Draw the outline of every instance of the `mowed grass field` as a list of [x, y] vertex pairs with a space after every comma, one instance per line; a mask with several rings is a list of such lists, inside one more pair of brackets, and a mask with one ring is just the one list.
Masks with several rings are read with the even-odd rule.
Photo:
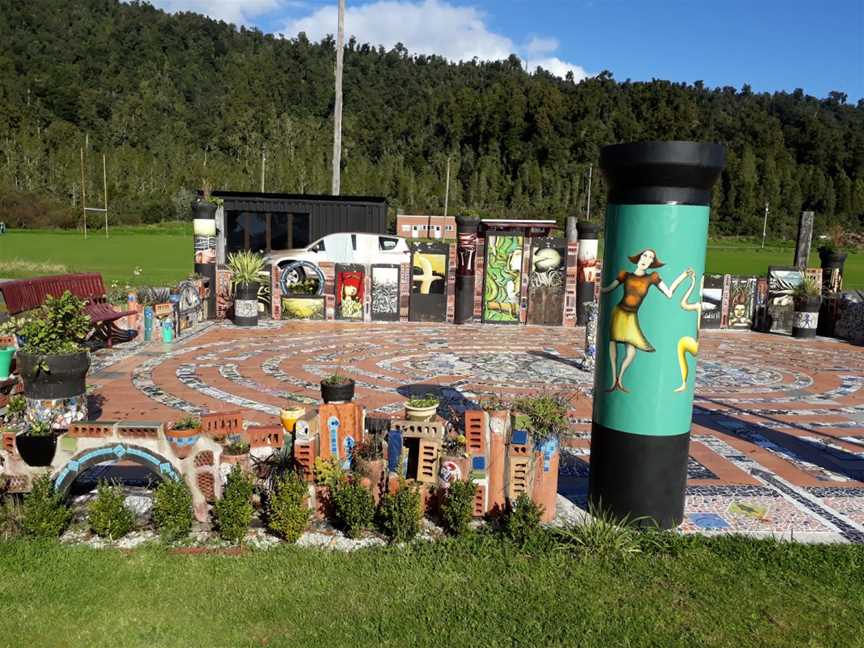
[[[53, 230], [12, 231], [0, 236], [0, 278], [12, 278], [69, 272], [101, 272], [107, 284], [113, 281], [133, 285], [167, 285], [175, 283], [193, 271], [193, 245], [191, 225], [187, 223], [170, 223], [155, 226], [114, 229], [107, 240], [102, 230], [92, 230], [85, 241], [80, 232]], [[710, 273], [765, 276], [769, 265], [791, 265], [794, 253], [794, 247], [773, 245], [762, 249], [755, 242], [724, 239], [709, 242], [706, 271]], [[864, 252], [849, 254], [845, 267], [847, 288], [864, 288]], [[819, 256], [814, 252], [809, 263], [811, 267], [819, 267]]]
[[0, 542], [0, 592], [4, 613], [0, 617], [0, 647], [149, 647], [406, 646], [578, 646], [587, 648], [616, 646], [693, 647], [851, 647], [864, 645], [864, 546], [821, 546], [730, 538], [685, 538], [672, 542], [668, 550], [605, 559], [555, 548], [525, 551], [508, 542], [478, 537], [346, 553], [284, 546], [234, 555], [177, 555], [158, 545], [129, 551], [103, 550], [27, 541]]

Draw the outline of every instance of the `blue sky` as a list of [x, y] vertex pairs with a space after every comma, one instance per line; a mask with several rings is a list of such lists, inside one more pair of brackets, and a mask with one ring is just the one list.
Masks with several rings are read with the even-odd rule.
[[[452, 59], [471, 58], [496, 59], [515, 52], [533, 68], [538, 64], [557, 74], [573, 71], [577, 78], [607, 69], [618, 79], [647, 80], [657, 78], [691, 82], [702, 79], [708, 86], [741, 86], [749, 83], [755, 91], [792, 90], [801, 86], [807, 93], [824, 98], [833, 89], [847, 94], [853, 103], [864, 97], [864, 0], [719, 0], [532, 0], [347, 0], [346, 30], [363, 41], [390, 46], [401, 41], [410, 51], [441, 54]], [[336, 0], [150, 0], [166, 10], [188, 10], [290, 36], [303, 29], [314, 41], [335, 30]]]

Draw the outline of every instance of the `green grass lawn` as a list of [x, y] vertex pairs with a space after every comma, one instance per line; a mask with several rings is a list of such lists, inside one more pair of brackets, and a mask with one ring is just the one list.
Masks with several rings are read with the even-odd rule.
[[[180, 280], [193, 271], [193, 244], [190, 223], [167, 223], [156, 226], [118, 228], [111, 231], [111, 237], [106, 239], [103, 231], [93, 230], [86, 241], [79, 232], [55, 230], [18, 230], [0, 236], [0, 278], [14, 278], [44, 274], [84, 271], [101, 272], [106, 282], [116, 281], [136, 285], [170, 285]], [[765, 276], [769, 265], [791, 265], [795, 248], [773, 245], [762, 250], [756, 242], [725, 239], [710, 242], [705, 270], [710, 273]], [[864, 288], [864, 253], [849, 254], [846, 264], [846, 288]], [[814, 251], [810, 263], [811, 267], [819, 267], [818, 255]], [[141, 269], [141, 275], [133, 275], [137, 268]]]
[[507, 542], [478, 538], [362, 551], [349, 554], [284, 546], [240, 555], [173, 555], [158, 546], [125, 552], [19, 541], [0, 543], [0, 597], [5, 612], [0, 617], [0, 645], [19, 647], [110, 646], [139, 647], [203, 646], [656, 646], [661, 648], [707, 646], [864, 646], [864, 546], [813, 546], [732, 538], [687, 540], [674, 552], [641, 554], [627, 560], [605, 561], [550, 548], [526, 555]]
[[[136, 285], [172, 285], [193, 272], [193, 243], [191, 224], [168, 224], [152, 227], [118, 228], [110, 231], [110, 238], [105, 238], [104, 231], [92, 230], [86, 240], [79, 232], [56, 230], [19, 230], [0, 235], [0, 278], [12, 278], [69, 272], [101, 272], [106, 284], [115, 281]], [[140, 274], [135, 276], [136, 269], [140, 269]], [[40, 268], [41, 263], [49, 267]]]

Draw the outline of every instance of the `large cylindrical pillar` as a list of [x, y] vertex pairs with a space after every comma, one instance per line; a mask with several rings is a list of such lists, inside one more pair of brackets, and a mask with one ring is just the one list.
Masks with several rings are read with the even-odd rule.
[[701, 304], [701, 286], [704, 270], [711, 191], [725, 164], [722, 145], [687, 142], [650, 142], [607, 146], [601, 152], [601, 168], [607, 180], [608, 193], [595, 374], [589, 486], [589, 502], [612, 515], [666, 528], [677, 526], [683, 519], [684, 501]]
[[586, 314], [585, 305], [594, 301], [597, 264], [599, 224], [580, 220], [577, 224], [578, 236], [577, 271], [578, 280], [577, 287], [577, 325], [586, 325]]
[[456, 216], [457, 230], [457, 267], [455, 277], [455, 299], [454, 322], [458, 324], [473, 320], [475, 288], [475, 266], [478, 230], [480, 219], [466, 216]]

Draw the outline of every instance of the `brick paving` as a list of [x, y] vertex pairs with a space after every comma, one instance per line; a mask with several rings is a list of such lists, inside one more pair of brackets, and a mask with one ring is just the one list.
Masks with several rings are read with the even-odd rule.
[[[357, 380], [357, 398], [373, 415], [399, 415], [407, 393], [429, 391], [428, 384], [442, 390], [444, 410], [458, 412], [487, 396], [507, 397], [543, 390], [558, 390], [572, 398], [571, 433], [564, 443], [558, 492], [584, 507], [588, 473], [592, 374], [581, 370], [583, 329], [481, 325], [355, 324], [332, 322], [264, 322], [256, 329], [240, 329], [226, 323], [207, 325], [171, 345], [135, 343], [100, 352], [90, 378], [101, 419], [173, 420], [185, 413], [240, 409], [250, 424], [274, 424], [280, 408], [289, 404], [312, 405], [318, 401], [320, 378], [337, 370]], [[773, 535], [811, 541], [864, 542], [864, 349], [836, 340], [801, 341], [780, 336], [738, 331], [703, 331], [692, 435], [684, 532]]]

